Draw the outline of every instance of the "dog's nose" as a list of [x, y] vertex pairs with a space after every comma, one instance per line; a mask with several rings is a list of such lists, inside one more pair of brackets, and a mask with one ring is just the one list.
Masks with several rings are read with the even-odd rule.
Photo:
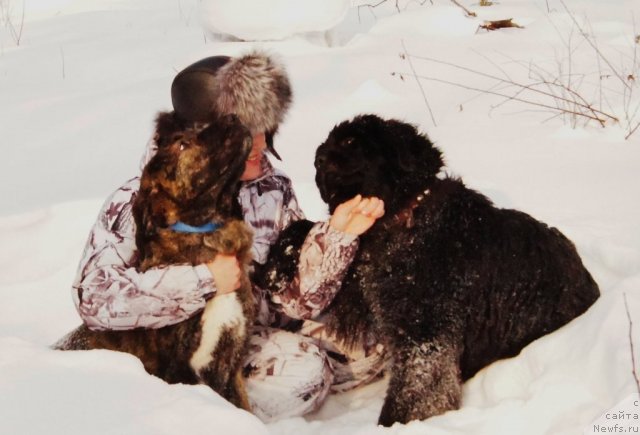
[[326, 157], [323, 155], [316, 155], [315, 162], [315, 167], [318, 168], [324, 166], [326, 161]]

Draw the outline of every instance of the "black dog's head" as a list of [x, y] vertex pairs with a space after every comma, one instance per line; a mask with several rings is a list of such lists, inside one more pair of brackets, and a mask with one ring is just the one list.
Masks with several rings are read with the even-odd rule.
[[443, 164], [440, 151], [436, 149], [426, 136], [419, 133], [414, 126], [394, 120], [385, 120], [375, 115], [360, 115], [350, 121], [342, 122], [333, 129], [324, 143], [318, 147], [315, 158], [316, 182], [323, 200], [328, 204], [331, 214], [340, 203], [358, 194], [365, 196], [376, 196], [384, 200], [387, 212], [394, 213], [433, 181]]
[[236, 115], [227, 115], [216, 120], [199, 132], [193, 125], [185, 125], [172, 113], [161, 113], [156, 120], [156, 127], [158, 151], [145, 167], [141, 180], [140, 192], [137, 199], [139, 224], [165, 227], [179, 221], [192, 225], [200, 225], [213, 221], [224, 221], [234, 213], [240, 177], [244, 170], [244, 165], [252, 146], [251, 134], [240, 122]]

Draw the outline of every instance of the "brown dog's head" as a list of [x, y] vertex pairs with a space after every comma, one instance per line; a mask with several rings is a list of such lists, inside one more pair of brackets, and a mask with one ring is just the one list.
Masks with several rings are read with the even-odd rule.
[[333, 129], [324, 143], [318, 147], [315, 160], [316, 174], [316, 182], [323, 200], [328, 204], [331, 214], [340, 203], [358, 194], [365, 196], [376, 196], [384, 200], [387, 212], [393, 214], [413, 197], [427, 187], [435, 178], [443, 164], [440, 151], [436, 149], [427, 137], [419, 133], [414, 126], [394, 120], [385, 120], [375, 115], [361, 115], [350, 121], [342, 122]]
[[138, 226], [152, 231], [152, 227], [166, 227], [177, 222], [198, 226], [214, 221], [222, 222], [238, 212], [236, 208], [240, 177], [244, 170], [244, 165], [252, 146], [251, 133], [243, 126], [235, 115], [226, 115], [216, 120], [200, 132], [192, 126], [185, 125], [172, 112], [159, 114], [156, 124], [158, 151], [146, 166], [141, 177], [141, 186], [134, 210]]

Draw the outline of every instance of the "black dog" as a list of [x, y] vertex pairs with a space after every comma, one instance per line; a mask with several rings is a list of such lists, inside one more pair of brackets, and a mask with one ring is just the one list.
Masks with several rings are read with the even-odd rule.
[[[437, 176], [443, 164], [440, 151], [411, 125], [366, 114], [336, 126], [316, 152], [316, 183], [331, 212], [342, 202], [358, 194], [384, 199], [386, 214], [370, 230], [360, 237], [360, 248], [337, 296], [325, 314], [329, 326], [348, 344], [357, 343], [370, 328], [384, 341], [393, 358], [389, 387], [379, 420], [382, 425], [424, 419], [459, 407], [463, 382], [495, 360], [516, 355], [530, 342], [557, 329], [587, 310], [599, 296], [598, 286], [583, 265], [572, 242], [558, 231], [519, 211], [496, 208], [485, 196], [468, 188], [458, 179]], [[308, 221], [299, 221], [288, 228], [274, 247], [263, 275], [264, 285], [277, 293], [280, 283], [294, 274], [299, 248], [311, 225]]]
[[[150, 330], [112, 331], [93, 331], [82, 325], [54, 345], [56, 349], [69, 350], [107, 349], [131, 353], [141, 359], [146, 370], [170, 383], [206, 384], [238, 407], [250, 410], [242, 375], [242, 365], [254, 316], [255, 305], [246, 271], [251, 260], [252, 233], [242, 220], [237, 199], [239, 180], [252, 145], [251, 134], [234, 115], [226, 115], [199, 132], [186, 125], [173, 113], [165, 113], [158, 116], [156, 128], [157, 153], [146, 166], [142, 174], [140, 189], [133, 205], [133, 212], [136, 224], [136, 243], [140, 257], [140, 270], [171, 264], [202, 264], [212, 261], [218, 253], [235, 254], [245, 267], [241, 288], [234, 292], [210, 299], [201, 313], [178, 324]], [[213, 226], [208, 232], [184, 232], [173, 224], [179, 223], [196, 227]], [[221, 226], [214, 230], [213, 222]]]

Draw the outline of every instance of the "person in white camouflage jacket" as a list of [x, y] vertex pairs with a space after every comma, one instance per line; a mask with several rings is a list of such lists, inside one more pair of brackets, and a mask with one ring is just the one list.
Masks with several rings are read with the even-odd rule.
[[[357, 236], [367, 230], [384, 212], [382, 200], [358, 196], [339, 207], [329, 221], [317, 223], [310, 232], [301, 251], [298, 273], [286, 292], [271, 296], [254, 285], [259, 312], [244, 370], [249, 398], [254, 412], [265, 421], [304, 414], [316, 409], [330, 391], [346, 391], [376, 378], [382, 371], [385, 361], [383, 348], [373, 337], [358, 350], [343, 351], [325, 332], [322, 324], [314, 320], [332, 301], [357, 250]], [[201, 310], [208, 299], [238, 288], [239, 265], [235, 259], [220, 255], [211, 263], [194, 266], [182, 265], [150, 269], [143, 273], [137, 271], [136, 229], [131, 210], [139, 185], [139, 176], [128, 181], [107, 199], [89, 236], [72, 289], [73, 300], [84, 323], [94, 330], [125, 330], [137, 328], [158, 328], [183, 321]], [[204, 126], [213, 113], [220, 114], [235, 113], [254, 135], [254, 145], [246, 164], [238, 199], [246, 222], [254, 231], [253, 258], [258, 263], [264, 263], [271, 245], [286, 226], [304, 217], [287, 176], [270, 165], [265, 149], [278, 156], [273, 147], [273, 137], [290, 103], [291, 92], [286, 72], [273, 58], [260, 53], [253, 53], [237, 58], [218, 56], [204, 59], [186, 68], [177, 75], [172, 86], [172, 97], [175, 113]], [[142, 166], [153, 156], [161, 132], [156, 132], [154, 139], [148, 145]]]

